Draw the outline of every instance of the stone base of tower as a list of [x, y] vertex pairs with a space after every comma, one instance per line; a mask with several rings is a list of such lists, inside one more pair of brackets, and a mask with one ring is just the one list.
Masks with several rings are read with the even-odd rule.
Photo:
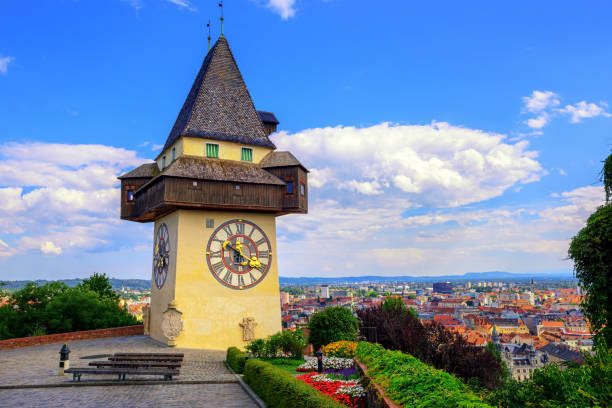
[[[149, 329], [151, 338], [162, 343], [177, 347], [219, 350], [224, 350], [231, 346], [243, 347], [249, 342], [249, 338], [263, 338], [282, 330], [278, 273], [276, 258], [275, 216], [270, 214], [185, 210], [178, 210], [156, 221], [155, 229], [164, 222], [168, 229], [172, 251], [176, 256], [170, 259], [167, 277], [161, 289], [152, 281]], [[241, 218], [254, 222], [264, 230], [272, 245], [272, 263], [265, 278], [254, 287], [244, 290], [231, 289], [218, 282], [210, 271], [205, 258], [206, 245], [214, 229], [222, 223], [237, 218]], [[207, 221], [213, 220], [213, 228], [207, 227]]]

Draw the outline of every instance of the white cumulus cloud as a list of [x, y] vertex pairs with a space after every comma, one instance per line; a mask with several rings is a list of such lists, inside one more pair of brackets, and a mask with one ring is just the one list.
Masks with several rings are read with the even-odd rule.
[[296, 0], [253, 0], [257, 3], [269, 8], [276, 13], [279, 14], [282, 19], [285, 20], [295, 16], [296, 10], [295, 8], [296, 4]]
[[517, 184], [529, 183], [539, 179], [542, 169], [537, 160], [537, 153], [529, 150], [527, 142], [507, 143], [503, 135], [438, 122], [423, 126], [386, 123], [363, 128], [345, 126], [309, 129], [293, 134], [279, 132], [273, 138], [279, 148], [292, 151], [306, 164], [316, 169], [327, 169], [323, 174], [318, 170], [314, 174], [317, 187], [348, 189], [366, 195], [375, 195], [383, 193], [402, 193], [406, 203], [441, 206], [456, 206], [486, 200], [500, 195], [509, 188]]
[[2, 57], [0, 54], [0, 73], [3, 74], [7, 74], [8, 72], [8, 64], [14, 61], [14, 57]]
[[604, 110], [608, 105], [604, 103], [600, 106], [594, 103], [588, 103], [585, 101], [581, 101], [573, 105], [566, 105], [565, 108], [560, 109], [559, 112], [569, 115], [571, 123], [579, 123], [583, 119], [587, 118], [591, 118], [599, 116], [610, 117], [611, 115]]
[[[610, 117], [611, 115], [605, 109], [609, 106], [604, 101], [599, 104], [591, 102], [583, 101], [573, 104], [569, 104], [562, 108], [557, 107], [561, 104], [559, 95], [551, 91], [540, 91], [534, 90], [531, 95], [523, 98], [524, 105], [523, 112], [537, 115], [522, 122], [530, 128], [537, 130], [541, 129], [547, 125], [556, 117], [569, 117], [570, 123], [578, 123], [587, 118], [593, 118], [599, 116]], [[542, 133], [538, 131], [537, 134]]]
[[118, 228], [120, 195], [117, 177], [126, 170], [146, 162], [133, 151], [104, 145], [77, 145], [33, 142], [29, 143], [6, 143], [0, 146], [0, 173], [3, 177], [0, 183], [0, 235], [11, 249], [1, 248], [2, 256], [9, 256], [36, 250], [46, 254], [62, 254], [68, 248], [95, 249], [108, 243], [110, 234]]
[[41, 246], [40, 248], [43, 253], [48, 254], [56, 254], [58, 255], [62, 253], [62, 249], [50, 241], [45, 241]]
[[559, 96], [555, 93], [551, 91], [542, 91], [534, 90], [531, 95], [523, 98], [525, 106], [525, 110], [529, 112], [536, 113], [552, 107], [558, 106], [560, 102]]

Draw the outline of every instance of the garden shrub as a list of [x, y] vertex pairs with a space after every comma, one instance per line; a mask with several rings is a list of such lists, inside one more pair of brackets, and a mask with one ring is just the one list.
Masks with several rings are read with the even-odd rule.
[[334, 357], [349, 358], [353, 358], [355, 355], [355, 350], [357, 346], [357, 342], [353, 341], [348, 341], [343, 340], [334, 342], [322, 347], [322, 351], [325, 356]]
[[283, 331], [270, 336], [266, 339], [257, 339], [250, 342], [246, 347], [247, 350], [253, 357], [267, 359], [272, 359], [278, 357], [280, 353], [285, 357], [289, 357], [295, 359], [302, 359], [302, 350], [305, 345], [304, 337], [301, 330], [296, 330], [294, 331]]
[[356, 358], [367, 367], [370, 378], [384, 389], [385, 394], [395, 402], [403, 406], [424, 408], [429, 407], [449, 408], [454, 407], [491, 408], [469, 389], [469, 387], [460, 380], [445, 372], [423, 363], [411, 355], [396, 351], [385, 350], [381, 345], [364, 342], [359, 342], [356, 351]]
[[315, 350], [317, 350], [324, 345], [341, 340], [355, 340], [358, 332], [358, 323], [357, 318], [353, 315], [351, 310], [345, 307], [339, 306], [327, 308], [312, 315], [308, 324], [310, 332], [309, 339], [309, 343], [312, 343]]
[[227, 364], [231, 367], [233, 371], [239, 374], [243, 374], [244, 370], [245, 363], [247, 359], [247, 354], [236, 347], [230, 347], [227, 349], [226, 360]]
[[[495, 356], [478, 347], [468, 344], [461, 335], [446, 328], [438, 322], [430, 322], [422, 323], [407, 309], [400, 307], [377, 307], [366, 309], [357, 312], [362, 323], [363, 335], [369, 341], [375, 341], [388, 349], [397, 350], [410, 354], [425, 363], [433, 365], [435, 368], [442, 369], [467, 381], [477, 378], [480, 386], [490, 389], [495, 389], [500, 385], [503, 374], [502, 366]], [[376, 338], [367, 338], [372, 332], [375, 327]]]
[[292, 375], [265, 362], [260, 360], [248, 359], [245, 365], [244, 375], [243, 379], [249, 386], [266, 404], [270, 408], [342, 408], [343, 406], [297, 379]]

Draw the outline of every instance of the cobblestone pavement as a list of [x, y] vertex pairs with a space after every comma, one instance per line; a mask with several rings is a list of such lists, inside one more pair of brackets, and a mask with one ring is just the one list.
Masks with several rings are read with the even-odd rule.
[[25, 389], [0, 390], [0, 404], [3, 408], [24, 407], [30, 408], [67, 407], [83, 408], [96, 407], [112, 408], [119, 407], [123, 408], [154, 407], [194, 407], [229, 408], [249, 408], [257, 406], [237, 383], [235, 384], [177, 384], [155, 385], [117, 386], [64, 387]]
[[[86, 340], [69, 342], [71, 367], [87, 367], [89, 362], [96, 360], [106, 360], [105, 354], [112, 354], [118, 352], [181, 352], [185, 354], [180, 376], [174, 378], [179, 381], [237, 381], [224, 365], [225, 352], [221, 351], [167, 348], [154, 342], [146, 336], [127, 336], [122, 337]], [[66, 383], [72, 380], [72, 375], [58, 376], [58, 372], [60, 343], [7, 350], [0, 350], [0, 386], [17, 385], [36, 385]], [[89, 375], [83, 375], [82, 382], [94, 382], [102, 380], [114, 380], [117, 376]], [[158, 380], [163, 378], [149, 376], [141, 379]], [[96, 355], [101, 357], [84, 359], [82, 358]], [[136, 377], [128, 377], [128, 379], [140, 379]]]

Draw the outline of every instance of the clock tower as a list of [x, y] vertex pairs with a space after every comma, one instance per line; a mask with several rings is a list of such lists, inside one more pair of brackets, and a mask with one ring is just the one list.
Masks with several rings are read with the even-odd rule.
[[269, 138], [279, 123], [272, 112], [257, 111], [241, 75], [226, 38], [222, 35], [208, 53], [162, 150], [154, 163], [146, 163], [121, 176], [121, 219], [139, 222], [154, 222], [150, 311], [145, 324], [152, 339], [181, 348], [224, 349], [230, 346], [245, 346], [250, 339], [265, 337], [281, 330], [280, 300], [276, 238], [276, 216], [292, 213], [307, 213], [308, 184], [306, 168], [289, 152], [279, 152]]

